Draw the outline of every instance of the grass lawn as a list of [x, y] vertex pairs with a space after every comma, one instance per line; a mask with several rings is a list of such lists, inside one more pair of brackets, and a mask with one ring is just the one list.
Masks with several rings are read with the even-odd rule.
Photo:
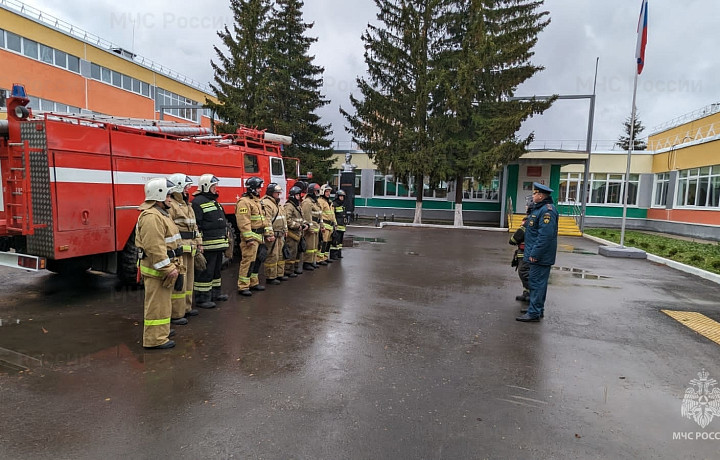
[[[625, 231], [625, 246], [638, 248], [652, 254], [679, 262], [714, 273], [720, 274], [720, 243], [699, 243], [633, 231]], [[620, 243], [620, 229], [591, 228], [584, 230], [586, 234], [617, 243]]]

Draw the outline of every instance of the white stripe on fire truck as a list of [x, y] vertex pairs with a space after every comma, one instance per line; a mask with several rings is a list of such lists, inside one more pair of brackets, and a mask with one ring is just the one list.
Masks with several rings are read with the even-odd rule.
[[[49, 168], [51, 182], [80, 183], [90, 183], [109, 184], [113, 183], [112, 179], [114, 176], [114, 183], [120, 185], [144, 185], [151, 179], [163, 176], [162, 174], [154, 173], [133, 172], [119, 171], [112, 172], [107, 170], [88, 169], [59, 167]], [[220, 187], [225, 187], [240, 188], [244, 186], [244, 179], [236, 177], [219, 177], [220, 183]], [[190, 176], [196, 185], [200, 176]]]
[[50, 180], [53, 182], [78, 183], [112, 184], [111, 171], [87, 169], [57, 167], [49, 168], [50, 174]]

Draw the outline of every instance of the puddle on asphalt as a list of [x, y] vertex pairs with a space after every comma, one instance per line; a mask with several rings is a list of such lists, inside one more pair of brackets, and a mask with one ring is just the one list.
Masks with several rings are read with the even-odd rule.
[[608, 279], [611, 277], [603, 275], [595, 274], [583, 269], [571, 267], [553, 266], [552, 268], [557, 271], [571, 274], [574, 278], [597, 280]]
[[558, 247], [558, 252], [563, 252], [577, 254], [592, 255], [596, 255], [596, 253], [588, 250], [579, 248], [575, 248], [574, 246], [565, 244], [559, 244]]

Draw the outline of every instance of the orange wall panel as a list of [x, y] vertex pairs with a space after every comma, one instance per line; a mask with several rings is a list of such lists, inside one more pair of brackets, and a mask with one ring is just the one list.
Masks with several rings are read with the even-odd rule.
[[0, 50], [0, 68], [5, 69], [0, 74], [0, 88], [11, 89], [13, 83], [19, 83], [24, 85], [28, 95], [77, 107], [85, 108], [85, 80], [81, 75], [7, 51]]
[[87, 80], [88, 88], [88, 109], [97, 112], [113, 116], [152, 119], [154, 118], [154, 101], [146, 97], [103, 83], [93, 80]]
[[676, 222], [715, 225], [720, 225], [720, 211], [716, 211], [695, 209], [673, 209], [669, 210], [665, 209], [648, 209], [647, 219], [671, 221]]

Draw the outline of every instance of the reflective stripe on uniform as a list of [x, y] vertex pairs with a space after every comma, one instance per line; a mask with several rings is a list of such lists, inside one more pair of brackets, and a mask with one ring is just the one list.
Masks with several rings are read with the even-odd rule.
[[180, 234], [178, 233], [166, 238], [165, 237], [165, 242], [169, 244], [182, 239]]
[[184, 299], [186, 295], [184, 292], [179, 292], [181, 293], [172, 293], [171, 295], [171, 299], [175, 300], [176, 299]]
[[196, 223], [196, 221], [195, 219], [183, 218], [178, 218], [173, 221], [177, 224], [184, 224], [191, 225]]
[[338, 226], [337, 229], [339, 231], [344, 232], [346, 231], [346, 227], [344, 226]]
[[145, 265], [140, 265], [140, 268], [141, 274], [149, 275], [158, 277], [162, 277], [162, 273], [152, 268], [144, 266]]
[[158, 269], [160, 269], [170, 264], [171, 262], [172, 261], [168, 258], [165, 259], [153, 265], [153, 268]]
[[168, 317], [163, 319], [153, 320], [145, 319], [144, 321], [144, 325], [147, 326], [160, 326], [165, 325], [170, 323], [171, 318]]
[[331, 231], [333, 230], [333, 226], [332, 224], [324, 223], [323, 223], [326, 230], [331, 230]]

